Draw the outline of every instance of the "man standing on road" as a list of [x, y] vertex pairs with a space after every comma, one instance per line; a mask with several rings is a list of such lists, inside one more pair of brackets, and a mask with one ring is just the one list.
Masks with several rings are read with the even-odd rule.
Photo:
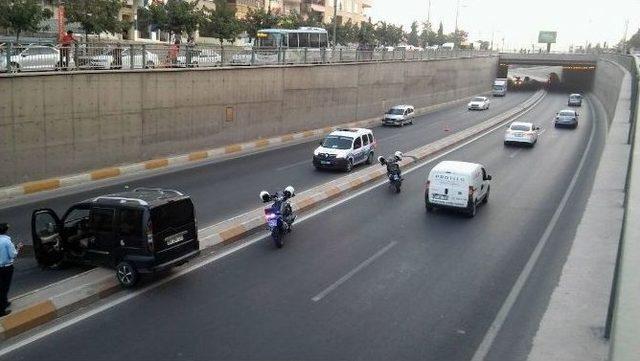
[[10, 288], [13, 272], [14, 271], [13, 264], [19, 251], [24, 246], [20, 242], [16, 248], [7, 234], [9, 227], [7, 223], [0, 223], [0, 316], [7, 315], [12, 312], [5, 309], [10, 306], [10, 302], [8, 300], [8, 293]]
[[77, 42], [73, 36], [73, 32], [70, 30], [61, 38], [60, 57], [60, 65], [62, 69], [68, 70], [70, 62], [71, 52], [71, 46]]

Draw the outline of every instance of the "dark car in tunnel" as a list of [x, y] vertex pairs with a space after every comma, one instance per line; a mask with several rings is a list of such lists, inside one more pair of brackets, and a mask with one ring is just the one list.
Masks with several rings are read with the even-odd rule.
[[578, 120], [579, 114], [574, 110], [568, 109], [566, 110], [562, 110], [556, 114], [554, 125], [557, 128], [564, 127], [576, 129], [578, 125]]

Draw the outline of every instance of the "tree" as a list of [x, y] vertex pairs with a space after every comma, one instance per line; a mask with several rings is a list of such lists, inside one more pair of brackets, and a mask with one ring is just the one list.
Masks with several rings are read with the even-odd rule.
[[640, 29], [638, 29], [638, 31], [633, 35], [631, 37], [626, 43], [626, 47], [628, 48], [632, 48], [632, 47], [637, 49], [640, 48]]
[[68, 23], [79, 23], [84, 31], [86, 40], [89, 34], [94, 34], [109, 33], [114, 34], [122, 32], [130, 26], [130, 23], [120, 20], [119, 15], [120, 11], [124, 5], [124, 0], [77, 0], [68, 2], [65, 6], [65, 11]]
[[435, 45], [437, 41], [436, 36], [437, 38], [437, 34], [433, 31], [430, 23], [426, 21], [423, 25], [422, 33], [421, 31], [419, 38], [419, 42], [421, 46], [426, 48], [428, 46]]
[[375, 31], [374, 25], [370, 21], [361, 23], [357, 33], [357, 40], [360, 48], [369, 48], [375, 45], [376, 40]]
[[459, 46], [467, 41], [468, 37], [468, 32], [458, 29], [457, 32], [455, 31], [445, 36], [445, 37], [447, 41], [445, 42], [451, 42], [455, 44], [457, 46]]
[[302, 16], [298, 11], [292, 10], [287, 14], [279, 17], [278, 22], [278, 27], [285, 29], [296, 29], [300, 27], [305, 22]]
[[437, 45], [441, 45], [445, 43], [446, 41], [445, 34], [444, 36], [443, 24], [444, 23], [440, 22], [439, 27], [437, 32], [435, 44]]
[[255, 39], [257, 34], [258, 30], [276, 27], [279, 21], [279, 16], [275, 13], [269, 11], [265, 11], [262, 7], [258, 9], [249, 9], [243, 20], [244, 28], [248, 35], [250, 40]]
[[205, 13], [198, 7], [198, 0], [167, 0], [166, 3], [158, 2], [153, 2], [148, 9], [143, 10], [148, 13], [152, 23], [156, 28], [169, 33], [169, 39], [173, 34], [180, 35], [184, 33], [191, 34], [197, 30], [200, 24], [204, 22]]
[[203, 24], [203, 33], [219, 40], [222, 47], [225, 40], [233, 43], [240, 33], [244, 30], [242, 22], [236, 18], [236, 10], [228, 5], [227, 0], [215, 0], [215, 10], [211, 11], [205, 18]]
[[488, 50], [490, 46], [490, 42], [488, 41], [479, 41], [479, 46], [480, 50]]
[[[344, 45], [351, 43], [358, 42], [358, 34], [359, 30], [358, 26], [353, 23], [350, 18], [346, 23], [342, 24], [337, 24], [336, 29], [336, 40], [337, 44]], [[328, 31], [329, 39], [333, 39], [333, 27], [329, 27]]]
[[404, 32], [401, 26], [399, 27], [389, 23], [381, 21], [376, 24], [375, 29], [375, 36], [379, 43], [386, 46], [396, 46], [403, 40], [404, 36]]
[[420, 39], [418, 31], [418, 25], [417, 21], [415, 21], [411, 24], [411, 28], [410, 33], [406, 34], [407, 43], [411, 45], [416, 46], [416, 47], [420, 45]]
[[40, 5], [41, 2], [36, 0], [10, 0], [4, 1], [0, 4], [0, 26], [13, 30], [16, 34], [16, 42], [19, 42], [20, 34], [24, 31], [38, 31], [42, 29], [41, 25], [43, 21], [52, 17], [53, 13], [47, 9], [43, 9]]

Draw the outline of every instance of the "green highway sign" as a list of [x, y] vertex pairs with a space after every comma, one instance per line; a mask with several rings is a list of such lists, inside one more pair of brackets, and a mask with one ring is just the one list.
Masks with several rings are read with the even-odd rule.
[[548, 44], [552, 43], [556, 43], [557, 32], [555, 31], [540, 31], [539, 33], [538, 42], [541, 43], [546, 43]]

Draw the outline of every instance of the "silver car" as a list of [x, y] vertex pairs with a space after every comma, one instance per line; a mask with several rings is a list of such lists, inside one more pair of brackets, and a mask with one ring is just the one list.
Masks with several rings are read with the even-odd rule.
[[49, 46], [32, 45], [25, 47], [17, 47], [11, 49], [10, 62], [7, 68], [7, 61], [6, 50], [0, 51], [0, 71], [18, 72], [25, 71], [38, 71], [55, 70], [60, 67], [60, 51], [57, 49]]

